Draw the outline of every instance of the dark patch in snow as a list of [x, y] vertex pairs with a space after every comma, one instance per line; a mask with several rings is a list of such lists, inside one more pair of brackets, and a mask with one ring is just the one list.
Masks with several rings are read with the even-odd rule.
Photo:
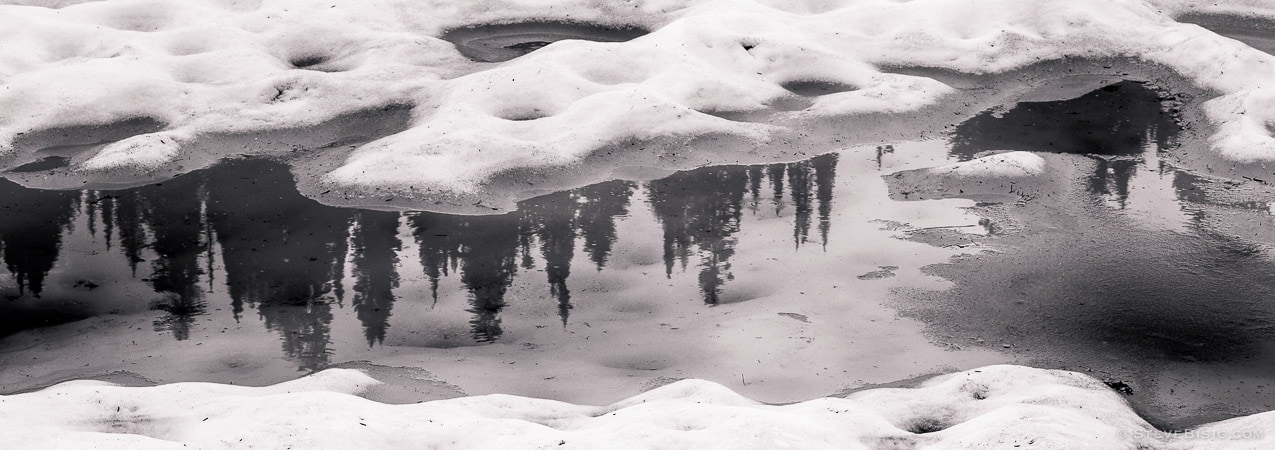
[[900, 268], [896, 266], [879, 266], [879, 270], [866, 273], [857, 277], [859, 280], [876, 280], [894, 277], [897, 275], [893, 272]]
[[802, 314], [779, 312], [778, 315], [791, 318], [800, 321], [804, 323], [810, 323], [808, 316]]
[[915, 434], [925, 434], [944, 430], [951, 426], [945, 420], [931, 417], [924, 417], [911, 420], [901, 428]]
[[46, 156], [40, 160], [22, 165], [12, 169], [9, 171], [16, 173], [33, 172], [37, 172], [49, 170], [62, 167], [69, 165], [70, 158], [63, 156]]
[[781, 83], [781, 87], [793, 93], [803, 97], [816, 97], [836, 93], [853, 91], [858, 89], [857, 87], [840, 82], [823, 80], [795, 80]]
[[51, 166], [60, 158], [71, 158], [97, 150], [104, 145], [134, 136], [156, 132], [164, 129], [168, 125], [165, 121], [151, 117], [135, 117], [102, 124], [90, 124], [44, 129], [19, 134], [14, 141], [14, 147], [18, 154], [29, 153], [42, 157], [34, 163], [43, 163], [51, 167], [32, 169], [32, 163], [26, 163], [10, 171], [41, 171], [59, 167]]
[[1275, 54], [1275, 21], [1259, 17], [1236, 16], [1216, 14], [1206, 14], [1192, 13], [1176, 18], [1179, 22], [1196, 24], [1216, 33], [1242, 42], [1254, 48], [1267, 53]]
[[475, 25], [451, 29], [444, 32], [441, 38], [454, 44], [460, 53], [472, 60], [480, 62], [501, 62], [513, 59], [539, 49], [557, 41], [571, 39], [605, 42], [624, 42], [646, 34], [650, 31], [634, 26], [613, 26], [575, 22], [555, 21], [537, 21], [516, 23]]

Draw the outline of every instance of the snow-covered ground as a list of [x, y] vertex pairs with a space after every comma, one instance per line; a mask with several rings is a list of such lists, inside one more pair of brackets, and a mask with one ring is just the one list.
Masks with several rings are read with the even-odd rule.
[[[311, 171], [309, 193], [323, 189], [380, 203], [384, 197], [475, 199], [501, 174], [563, 171], [589, 162], [590, 174], [551, 184], [556, 187], [586, 184], [632, 165], [671, 168], [780, 157], [756, 152], [801, 137], [810, 122], [880, 116], [903, 118], [953, 99], [958, 89], [931, 77], [896, 73], [895, 67], [938, 69], [977, 75], [1005, 73], [1043, 63], [1127, 58], [1171, 69], [1211, 97], [1201, 104], [1210, 154], [1238, 165], [1275, 163], [1275, 56], [1175, 18], [1190, 14], [1231, 14], [1275, 21], [1275, 5], [1263, 0], [1237, 0], [1218, 4], [1178, 0], [985, 0], [631, 1], [188, 0], [8, 1], [0, 5], [0, 162], [8, 169], [52, 155], [69, 157], [69, 166], [53, 171], [62, 186], [160, 178], [206, 166], [222, 155], [241, 153], [288, 154], [292, 146], [218, 147], [219, 139], [266, 131], [311, 129], [345, 116], [411, 108], [402, 127], [351, 141], [321, 142], [290, 162]], [[1160, 433], [1139, 417], [1116, 392], [1086, 375], [1013, 366], [992, 366], [937, 378], [917, 388], [870, 390], [787, 405], [763, 405], [708, 381], [682, 380], [607, 406], [597, 407], [503, 395], [476, 396], [411, 405], [388, 405], [357, 397], [380, 382], [357, 370], [333, 369], [279, 385], [256, 388], [190, 383], [130, 388], [83, 380], [0, 398], [0, 444], [7, 448], [112, 446], [134, 448], [277, 446], [507, 448], [511, 447], [936, 448], [970, 447], [1267, 448], [1275, 445], [1275, 412], [1217, 422], [1177, 434]], [[529, 20], [576, 22], [651, 30], [647, 35], [619, 43], [563, 41], [503, 63], [472, 62], [441, 36], [449, 29]], [[944, 177], [1031, 177], [1044, 170], [1041, 158], [1024, 152], [931, 169]], [[75, 152], [54, 144], [68, 130], [140, 121], [156, 125], [120, 140], [73, 141]], [[731, 139], [729, 148], [687, 159], [668, 150], [704, 137]], [[802, 83], [841, 87], [826, 95], [799, 95], [793, 87]], [[753, 113], [762, 120], [731, 120]]]
[[180, 383], [149, 387], [126, 387], [98, 381], [71, 381], [38, 392], [0, 397], [0, 416], [7, 431], [0, 438], [4, 448], [349, 448], [792, 448], [887, 449], [910, 448], [1237, 448], [1260, 449], [1275, 445], [1271, 413], [1213, 423], [1185, 433], [1162, 433], [1137, 416], [1117, 393], [1096, 379], [1070, 372], [997, 365], [933, 378], [914, 388], [880, 388], [857, 392], [842, 398], [823, 398], [785, 405], [764, 404], [745, 398], [718, 384], [700, 380], [680, 380], [605, 406], [592, 406], [505, 395], [486, 395], [405, 405], [389, 405], [358, 397], [381, 383], [355, 369], [330, 369], [293, 381], [265, 387], [244, 387], [202, 383]]
[[[308, 179], [346, 197], [429, 199], [477, 197], [493, 177], [519, 169], [563, 170], [592, 158], [605, 160], [589, 167], [602, 174], [554, 184], [557, 188], [597, 181], [611, 168], [633, 164], [687, 168], [713, 162], [774, 158], [749, 153], [802, 136], [802, 124], [812, 119], [915, 112], [952, 99], [955, 89], [932, 78], [890, 72], [891, 67], [920, 67], [976, 74], [1000, 73], [1043, 62], [1071, 59], [1131, 58], [1167, 67], [1216, 96], [1202, 106], [1213, 127], [1208, 143], [1214, 153], [1237, 163], [1275, 162], [1275, 89], [1275, 56], [1175, 18], [1184, 14], [1229, 13], [1272, 19], [1275, 8], [1265, 1], [1108, 0], [1046, 1], [992, 0], [629, 1], [616, 3], [578, 0], [408, 1], [209, 0], [9, 1], [0, 8], [0, 152], [10, 166], [36, 159], [26, 141], [42, 132], [146, 118], [160, 128], [72, 155], [62, 186], [118, 180], [124, 172], [134, 178], [192, 170], [213, 163], [205, 153], [279, 152], [273, 149], [209, 149], [204, 143], [215, 136], [274, 129], [302, 129], [352, 113], [402, 105], [413, 107], [409, 124], [363, 144], [336, 142], [306, 158], [327, 160]], [[652, 30], [649, 34], [624, 43], [565, 41], [503, 63], [471, 62], [440, 36], [454, 28], [530, 20], [581, 22]], [[680, 158], [642, 143], [687, 141], [707, 136], [731, 136], [741, 142], [706, 158]], [[843, 91], [802, 100], [783, 86], [804, 82], [829, 83]], [[761, 123], [727, 120], [723, 113], [769, 110], [786, 108]]]

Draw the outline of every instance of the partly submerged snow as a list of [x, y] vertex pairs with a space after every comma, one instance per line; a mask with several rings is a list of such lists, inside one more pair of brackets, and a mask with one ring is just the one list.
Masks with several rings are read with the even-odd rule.
[[[957, 100], [954, 88], [934, 78], [890, 72], [890, 67], [929, 68], [973, 74], [1001, 73], [1052, 60], [1130, 58], [1165, 67], [1216, 96], [1203, 105], [1212, 133], [1208, 143], [1215, 155], [1244, 164], [1274, 161], [1275, 56], [1174, 17], [1203, 13], [1243, 15], [1269, 21], [1275, 14], [1269, 3], [1253, 0], [1206, 6], [1182, 0], [1083, 0], [1066, 2], [1009, 0], [843, 0], [839, 1], [657, 0], [616, 4], [579, 0], [407, 1], [195, 0], [180, 2], [138, 0], [35, 2], [9, 0], [0, 7], [0, 155], [11, 168], [53, 155], [68, 159], [51, 184], [61, 187], [160, 178], [206, 166], [227, 153], [295, 153], [295, 145], [268, 146], [208, 144], [223, 136], [279, 129], [303, 129], [346, 116], [386, 108], [411, 107], [411, 121], [374, 134], [308, 143], [321, 149], [305, 154], [306, 180], [336, 194], [324, 201], [363, 204], [391, 198], [449, 200], [437, 209], [477, 211], [461, 199], [480, 199], [495, 178], [521, 169], [564, 171], [584, 161], [597, 171], [552, 185], [560, 189], [600, 181], [610, 169], [631, 164], [683, 169], [707, 163], [776, 159], [774, 148], [804, 137], [804, 123], [821, 118], [855, 119], [882, 113], [903, 121], [909, 114]], [[472, 61], [445, 38], [453, 30], [516, 34], [501, 50], [532, 53], [501, 63]], [[123, 123], [132, 119], [160, 125], [111, 139], [73, 139], [85, 127]], [[707, 155], [678, 155], [680, 145], [709, 136], [733, 139], [734, 144], [706, 148]], [[727, 120], [733, 114], [772, 110], [763, 122]], [[629, 40], [647, 29], [650, 33], [625, 42], [554, 41], [567, 36], [598, 40]], [[530, 22], [526, 37], [499, 25]]]
[[1094, 378], [1077, 373], [1000, 365], [935, 377], [914, 388], [881, 388], [784, 405], [764, 404], [742, 396], [721, 385], [701, 380], [680, 380], [605, 406], [590, 406], [507, 395], [488, 395], [393, 406], [359, 397], [383, 385], [357, 369], [330, 369], [293, 381], [265, 387], [245, 387], [200, 383], [182, 383], [145, 387], [125, 387], [99, 381], [73, 381], [30, 393], [0, 396], [0, 418], [6, 426], [0, 445], [6, 448], [243, 448], [264, 445], [274, 448], [789, 448], [887, 449], [906, 448], [1233, 448], [1260, 449], [1275, 446], [1275, 412], [1213, 423], [1182, 433], [1161, 433], [1135, 414], [1116, 391]]
[[[1260, 0], [1201, 5], [1185, 0], [1028, 1], [1018, 0], [638, 1], [619, 4], [581, 0], [409, 1], [193, 0], [7, 1], [0, 5], [0, 164], [26, 184], [61, 187], [135, 184], [193, 171], [231, 154], [284, 155], [309, 185], [307, 193], [338, 203], [366, 205], [394, 200], [451, 202], [438, 210], [491, 210], [482, 196], [510, 178], [526, 183], [514, 198], [614, 177], [725, 162], [789, 160], [879, 138], [871, 130], [881, 119], [941, 132], [933, 111], [969, 118], [983, 103], [943, 110], [974, 95], [941, 74], [996, 75], [1052, 62], [1134, 60], [1178, 73], [1202, 95], [1208, 153], [1230, 164], [1264, 165], [1275, 161], [1275, 57], [1263, 50], [1268, 35], [1233, 40], [1186, 19], [1201, 14], [1242, 16], [1265, 24], [1275, 20], [1275, 8]], [[1270, 412], [1213, 423], [1179, 434], [1159, 433], [1104, 384], [1081, 374], [995, 365], [947, 376], [913, 389], [880, 389], [780, 406], [757, 403], [709, 381], [683, 380], [603, 408], [496, 394], [397, 406], [360, 399], [381, 384], [358, 370], [334, 369], [275, 386], [254, 388], [192, 383], [132, 388], [80, 380], [34, 392], [0, 397], [4, 447], [115, 445], [132, 447], [230, 447], [249, 442], [304, 446], [606, 447], [997, 447], [1002, 446], [1172, 448], [1264, 448], [1275, 445]], [[1014, 151], [926, 170], [924, 176], [959, 182], [1038, 178], [1055, 159]], [[473, 57], [444, 38], [528, 23], [532, 37], [497, 48], [498, 57]], [[817, 123], [855, 129], [829, 134], [820, 145], [796, 146]], [[583, 38], [624, 42], [553, 41], [572, 33]], [[893, 276], [885, 267], [859, 279]], [[1069, 90], [1054, 86], [1047, 101]], [[634, 30], [623, 37], [600, 30]]]

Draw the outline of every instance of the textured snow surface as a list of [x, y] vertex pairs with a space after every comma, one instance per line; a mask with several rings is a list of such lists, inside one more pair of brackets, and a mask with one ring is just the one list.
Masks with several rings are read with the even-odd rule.
[[1014, 151], [974, 159], [970, 161], [962, 162], [925, 169], [934, 174], [948, 174], [957, 176], [970, 177], [1015, 178], [1044, 174], [1046, 161], [1037, 154], [1024, 151]]
[[[401, 104], [414, 107], [409, 127], [353, 149], [334, 145], [338, 161], [320, 177], [336, 187], [458, 193], [478, 191], [493, 175], [517, 169], [568, 166], [599, 150], [624, 142], [728, 135], [759, 143], [782, 135], [804, 119], [915, 111], [945, 101], [955, 90], [935, 79], [884, 72], [880, 67], [921, 66], [979, 74], [998, 73], [1065, 58], [1133, 58], [1166, 66], [1219, 96], [1203, 104], [1216, 132], [1208, 141], [1218, 155], [1239, 162], [1275, 161], [1275, 57], [1174, 17], [1199, 12], [1275, 18], [1275, 5], [1261, 0], [1209, 3], [1180, 0], [811, 0], [807, 1], [667, 0], [608, 2], [577, 0], [410, 1], [404, 0], [156, 0], [50, 1], [7, 0], [0, 10], [0, 159], [22, 151], [22, 135], [147, 117], [165, 125], [161, 131], [129, 137], [72, 160], [71, 170], [86, 174], [118, 169], [155, 170], [180, 159], [201, 136], [310, 126], [353, 112]], [[652, 32], [627, 42], [562, 41], [504, 63], [471, 62], [440, 36], [452, 28], [530, 20], [564, 21], [643, 28]], [[782, 108], [798, 96], [783, 87], [804, 81], [840, 86], [839, 92], [803, 97], [797, 108]], [[721, 113], [779, 110], [779, 117], [762, 124], [729, 120]]]
[[267, 387], [242, 387], [203, 383], [181, 383], [148, 387], [123, 387], [96, 381], [72, 381], [35, 392], [0, 397], [0, 417], [8, 429], [0, 438], [4, 448], [207, 448], [264, 446], [275, 448], [964, 448], [1216, 448], [1268, 448], [1275, 443], [1271, 413], [1223, 421], [1183, 433], [1160, 433], [1136, 415], [1118, 393], [1092, 377], [1070, 372], [1001, 365], [936, 377], [915, 388], [883, 388], [857, 392], [843, 398], [823, 398], [787, 405], [769, 405], [750, 400], [718, 384], [700, 380], [681, 380], [606, 406], [588, 406], [506, 395], [486, 395], [405, 405], [387, 405], [356, 396], [379, 382], [355, 369], [329, 369], [304, 378]]

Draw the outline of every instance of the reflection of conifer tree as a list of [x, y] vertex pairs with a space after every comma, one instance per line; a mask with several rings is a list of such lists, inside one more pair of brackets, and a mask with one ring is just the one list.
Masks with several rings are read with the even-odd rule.
[[459, 269], [462, 282], [471, 295], [472, 324], [475, 340], [492, 341], [501, 335], [499, 313], [506, 303], [504, 296], [518, 267], [529, 269], [536, 266], [531, 252], [533, 242], [539, 242], [550, 293], [557, 302], [560, 315], [565, 325], [572, 305], [567, 280], [570, 274], [577, 236], [583, 237], [585, 251], [600, 270], [605, 265], [616, 237], [615, 219], [628, 213], [629, 198], [636, 186], [632, 182], [612, 181], [528, 200], [519, 204], [520, 213], [494, 216], [457, 216], [429, 213], [415, 213], [408, 218], [420, 250], [421, 263], [430, 282], [432, 295], [436, 302], [439, 279]]
[[12, 273], [18, 284], [20, 295], [29, 291], [34, 297], [39, 297], [43, 289], [44, 280], [55, 264], [61, 247], [62, 234], [70, 225], [76, 211], [79, 192], [69, 191], [50, 191], [27, 189], [7, 180], [0, 179], [0, 247], [6, 267]]
[[[95, 239], [98, 237], [97, 220], [99, 218], [98, 211], [98, 191], [82, 191], [80, 201], [84, 210], [83, 213], [87, 218], [87, 226], [90, 237]], [[107, 245], [109, 250], [109, 242]]]
[[396, 269], [398, 262], [397, 251], [402, 248], [397, 232], [400, 215], [393, 212], [371, 211], [359, 211], [353, 232], [351, 249], [353, 269], [355, 277], [353, 307], [363, 327], [369, 345], [383, 342], [389, 326], [389, 319], [394, 300], [393, 290], [399, 286], [399, 276]]
[[460, 253], [463, 218], [440, 214], [423, 212], [409, 215], [414, 237], [419, 247], [420, 260], [426, 274], [430, 281], [433, 300], [436, 304], [438, 297], [438, 287], [440, 278], [456, 270], [457, 259]]
[[531, 251], [532, 243], [534, 239], [534, 234], [531, 232], [524, 232], [519, 234], [519, 252], [521, 256], [521, 267], [526, 270], [530, 270], [535, 268], [535, 261]]
[[[729, 258], [733, 256], [735, 240], [732, 235], [738, 231], [744, 194], [748, 188], [748, 171], [746, 167], [733, 166], [729, 167], [713, 167], [678, 173], [664, 179], [651, 182], [649, 187], [652, 208], [663, 227], [666, 270], [670, 271], [675, 252], [686, 253], [692, 244], [697, 248], [702, 260], [699, 282], [706, 304], [717, 304], [720, 299], [720, 288], [730, 276]], [[772, 177], [775, 172], [772, 164]]]
[[103, 231], [103, 240], [107, 249], [111, 249], [115, 234], [114, 225], [115, 221], [114, 207], [113, 203], [114, 195], [97, 191], [92, 191], [92, 197], [89, 201], [93, 208], [91, 211], [91, 218], [98, 218], [102, 221]]
[[567, 323], [571, 307], [572, 309], [570, 292], [565, 280], [570, 276], [571, 261], [573, 257], [576, 233], [575, 227], [576, 195], [570, 192], [559, 192], [527, 201], [519, 204], [523, 221], [523, 236], [534, 234], [539, 238], [543, 258], [546, 262], [545, 272], [550, 286], [550, 293], [558, 301], [559, 315], [565, 327]]
[[613, 245], [617, 238], [616, 231], [616, 222], [618, 218], [627, 215], [630, 197], [637, 185], [627, 181], [611, 181], [577, 189], [578, 221], [577, 227], [584, 239], [584, 249], [599, 271], [605, 266]]
[[518, 253], [523, 241], [518, 215], [510, 214], [491, 216], [457, 216], [429, 213], [418, 213], [411, 216], [409, 221], [420, 249], [421, 262], [434, 290], [435, 299], [438, 278], [456, 270], [461, 273], [461, 282], [471, 294], [469, 311], [475, 316], [470, 321], [474, 339], [481, 342], [495, 341], [502, 333], [499, 314], [506, 304], [504, 297], [518, 268]]
[[1124, 207], [1129, 195], [1129, 183], [1132, 177], [1136, 174], [1138, 162], [1130, 160], [1108, 160], [1100, 158], [1096, 160], [1094, 173], [1090, 176], [1088, 181], [1090, 193], [1106, 195], [1114, 195], [1122, 208]]
[[282, 335], [285, 353], [299, 360], [303, 369], [317, 369], [327, 365], [331, 315], [329, 301], [323, 296], [331, 291], [331, 281], [342, 276], [347, 232], [352, 216], [348, 210], [325, 206], [300, 195], [286, 166], [269, 161], [249, 159], [227, 162], [218, 173], [228, 176], [208, 179], [208, 218], [220, 242], [226, 273], [226, 283], [236, 310], [242, 310], [242, 304], [256, 304], [260, 315], [269, 329], [276, 330]]
[[[121, 249], [134, 275], [137, 274], [138, 265], [144, 261], [141, 255], [142, 251], [147, 245], [147, 236], [145, 218], [143, 207], [144, 203], [137, 198], [137, 190], [128, 190], [113, 194], [105, 204], [104, 213], [110, 212], [112, 217], [106, 217], [107, 221], [113, 222], [113, 228], [119, 237]], [[106, 240], [110, 240], [109, 234]]]
[[811, 221], [811, 175], [812, 167], [809, 161], [788, 164], [788, 180], [792, 201], [795, 208], [793, 237], [796, 246], [798, 247], [807, 242]]
[[749, 208], [752, 212], [756, 213], [760, 202], [760, 192], [763, 179], [765, 166], [761, 165], [754, 165], [748, 167], [749, 187], [749, 191], [751, 198]]
[[784, 206], [783, 195], [784, 197], [784, 180], [785, 164], [770, 164], [767, 169], [767, 174], [771, 183], [772, 193], [772, 202], [774, 203], [776, 216], [780, 215]]
[[816, 197], [818, 201], [819, 225], [821, 244], [826, 251], [831, 224], [831, 211], [833, 198], [835, 190], [835, 180], [838, 155], [833, 152], [810, 159], [810, 163], [814, 168], [816, 180]]
[[494, 341], [503, 333], [499, 313], [506, 304], [504, 297], [517, 270], [517, 256], [519, 235], [518, 216], [510, 214], [472, 219], [476, 223], [467, 223], [464, 232], [464, 246], [460, 257], [461, 267], [461, 281], [472, 295], [470, 312], [474, 314], [471, 324], [474, 339], [480, 342]]
[[120, 229], [149, 230], [153, 236], [151, 247], [158, 257], [152, 264], [153, 274], [149, 277], [153, 289], [164, 296], [152, 305], [153, 309], [164, 311], [168, 315], [155, 321], [156, 331], [169, 330], [179, 341], [188, 338], [190, 328], [197, 316], [205, 313], [205, 303], [198, 279], [202, 273], [199, 263], [199, 256], [205, 249], [206, 242], [202, 240], [205, 230], [204, 218], [201, 210], [203, 177], [198, 173], [185, 175], [159, 185], [146, 186], [119, 193], [121, 209], [137, 216], [116, 216], [121, 223]]
[[1171, 146], [1176, 140], [1180, 129], [1171, 114], [1162, 109], [1161, 95], [1138, 82], [1122, 81], [1074, 99], [1062, 101], [1021, 103], [1002, 115], [985, 112], [959, 125], [953, 134], [950, 152], [964, 162], [983, 151], [1008, 148], [1031, 151], [1067, 153], [1108, 156], [1096, 158], [1095, 173], [1088, 180], [1090, 191], [1095, 194], [1114, 195], [1123, 208], [1128, 196], [1128, 185], [1147, 146], [1154, 144], [1162, 149]]

